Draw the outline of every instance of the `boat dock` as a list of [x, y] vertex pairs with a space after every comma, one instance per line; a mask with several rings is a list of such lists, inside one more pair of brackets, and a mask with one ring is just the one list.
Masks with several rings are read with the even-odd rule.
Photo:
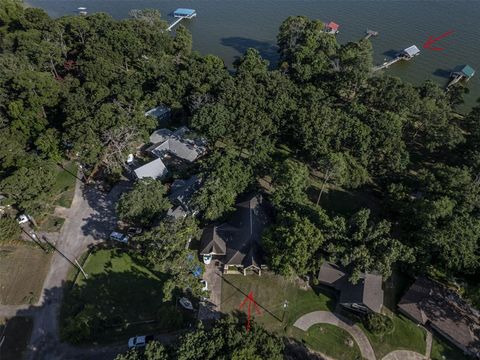
[[376, 31], [367, 29], [366, 31], [366, 35], [365, 35], [364, 39], [368, 39], [373, 36], [377, 36], [378, 34], [378, 32]]
[[416, 45], [412, 45], [401, 52], [393, 59], [385, 62], [384, 63], [373, 68], [373, 72], [378, 71], [387, 68], [396, 63], [400, 61], [405, 60], [407, 61], [412, 59], [416, 56], [420, 54], [420, 51]]
[[461, 81], [467, 81], [471, 79], [474, 75], [475, 71], [471, 66], [467, 65], [466, 64], [463, 68], [458, 71], [456, 71], [452, 72], [450, 76], [450, 80], [446, 87], [447, 92], [449, 88], [450, 87]]
[[167, 27], [167, 30], [170, 31], [179, 23], [184, 19], [191, 19], [197, 15], [196, 10], [193, 9], [179, 8], [173, 12], [173, 16], [177, 19], [174, 22]]

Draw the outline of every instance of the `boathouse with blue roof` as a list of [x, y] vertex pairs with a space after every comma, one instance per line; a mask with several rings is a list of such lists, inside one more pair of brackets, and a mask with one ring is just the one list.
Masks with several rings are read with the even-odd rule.
[[196, 10], [192, 9], [182, 8], [178, 8], [173, 12], [174, 17], [183, 18], [192, 18], [196, 16]]

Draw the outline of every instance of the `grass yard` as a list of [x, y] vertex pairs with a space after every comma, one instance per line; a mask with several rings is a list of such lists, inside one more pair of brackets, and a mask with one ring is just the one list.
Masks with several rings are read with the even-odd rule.
[[426, 334], [424, 330], [402, 315], [393, 314], [393, 320], [395, 328], [393, 332], [382, 337], [380, 337], [370, 332], [361, 324], [359, 325], [369, 339], [378, 359], [380, 359], [390, 352], [396, 350], [411, 350], [423, 354], [425, 353], [426, 345]]
[[38, 300], [43, 284], [46, 275], [50, 266], [51, 256], [40, 249], [27, 244], [17, 244], [0, 247], [0, 304], [8, 305], [27, 304], [33, 304]]
[[432, 360], [467, 360], [471, 358], [465, 355], [456, 347], [450, 344], [443, 340], [439, 339], [435, 337], [433, 339], [431, 357]]
[[361, 354], [358, 346], [351, 336], [344, 330], [335, 326], [327, 324], [318, 324], [313, 326], [306, 332], [296, 328], [292, 328], [289, 335], [300, 340], [309, 348], [336, 359], [347, 360], [356, 360], [361, 358]]
[[[245, 296], [251, 291], [254, 293], [254, 298], [260, 307], [261, 315], [255, 314], [255, 319], [269, 330], [283, 333], [302, 315], [309, 312], [319, 310], [332, 310], [334, 306], [334, 300], [328, 296], [322, 293], [317, 293], [311, 289], [304, 290], [295, 282], [273, 274], [263, 272], [261, 276], [253, 275], [246, 276], [238, 275], [224, 275], [224, 279], [222, 282], [222, 312], [233, 312], [239, 309], [239, 305]], [[288, 307], [284, 314], [283, 304], [286, 299], [288, 302]]]
[[67, 288], [61, 314], [61, 326], [65, 329], [68, 325], [69, 320], [78, 316], [92, 316], [90, 315], [83, 315], [87, 309], [92, 309], [96, 317], [102, 318], [102, 327], [94, 329], [88, 340], [84, 339], [80, 342], [87, 343], [97, 341], [106, 343], [121, 339], [124, 340], [132, 335], [176, 330], [182, 327], [191, 320], [192, 314], [175, 307], [175, 303], [163, 303], [162, 287], [164, 280], [161, 274], [154, 273], [135, 261], [128, 254], [115, 249], [104, 249], [92, 253], [86, 260], [83, 267], [88, 275], [87, 280], [80, 273], [71, 288]]
[[65, 219], [52, 215], [48, 215], [46, 218], [42, 219], [40, 223], [39, 224], [39, 228], [41, 231], [48, 232], [56, 232], [60, 231], [65, 221]]
[[33, 326], [33, 321], [27, 317], [14, 317], [7, 321], [4, 319], [0, 319], [0, 342], [4, 335], [5, 339], [0, 348], [0, 359], [5, 360], [18, 360], [23, 358], [30, 336]]
[[54, 196], [54, 204], [64, 207], [69, 208], [73, 199], [75, 187], [77, 170], [77, 164], [72, 161], [70, 162], [66, 162], [63, 164], [64, 170], [58, 167], [58, 171], [56, 179], [53, 190]]

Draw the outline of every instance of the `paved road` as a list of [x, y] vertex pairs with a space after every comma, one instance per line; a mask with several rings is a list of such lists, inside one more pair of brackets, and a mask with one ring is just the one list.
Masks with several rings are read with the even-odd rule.
[[294, 326], [306, 332], [312, 325], [325, 323], [337, 326], [347, 331], [354, 339], [357, 343], [364, 358], [370, 360], [376, 360], [375, 354], [371, 345], [368, 339], [361, 329], [350, 321], [338, 315], [328, 311], [315, 311], [304, 315], [297, 319]]

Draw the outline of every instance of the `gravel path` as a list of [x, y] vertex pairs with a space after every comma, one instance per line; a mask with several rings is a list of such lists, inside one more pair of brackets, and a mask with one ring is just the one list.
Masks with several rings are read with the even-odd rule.
[[316, 311], [304, 315], [297, 319], [294, 326], [306, 332], [312, 325], [325, 323], [337, 326], [345, 330], [354, 338], [360, 349], [362, 355], [365, 359], [372, 360], [376, 360], [375, 354], [369, 340], [360, 328], [349, 320], [331, 312], [327, 311]]

